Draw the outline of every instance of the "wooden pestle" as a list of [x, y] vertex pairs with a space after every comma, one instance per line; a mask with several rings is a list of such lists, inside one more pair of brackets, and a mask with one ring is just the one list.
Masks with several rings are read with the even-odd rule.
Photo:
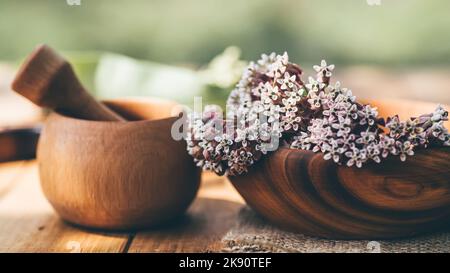
[[39, 106], [49, 108], [62, 113], [76, 118], [100, 121], [125, 121], [125, 119], [94, 99], [86, 90], [78, 80], [70, 64], [62, 57], [47, 45], [41, 45], [36, 48], [21, 67], [12, 84], [12, 89]]

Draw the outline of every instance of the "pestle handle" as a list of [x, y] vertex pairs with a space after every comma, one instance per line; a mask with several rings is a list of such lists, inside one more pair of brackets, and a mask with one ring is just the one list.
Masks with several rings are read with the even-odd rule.
[[125, 119], [115, 113], [104, 105], [94, 99], [86, 90], [79, 81], [74, 72], [71, 65], [62, 57], [47, 45], [41, 45], [36, 48], [21, 67], [12, 84], [12, 89], [39, 106], [49, 108], [70, 116], [83, 119], [101, 121], [125, 121]]

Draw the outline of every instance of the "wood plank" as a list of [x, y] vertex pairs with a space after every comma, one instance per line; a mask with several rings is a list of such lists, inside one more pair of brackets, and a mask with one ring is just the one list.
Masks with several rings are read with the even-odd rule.
[[129, 252], [164, 252], [214, 252], [219, 251], [224, 247], [221, 240], [234, 225], [236, 223], [238, 214], [243, 205], [239, 203], [225, 200], [206, 198], [197, 198], [192, 205], [184, 218], [171, 225], [162, 227], [158, 229], [138, 233], [132, 242], [130, 247]]
[[200, 197], [218, 199], [231, 201], [244, 204], [245, 202], [238, 192], [228, 180], [225, 176], [219, 176], [214, 173], [210, 172], [202, 172], [202, 183], [198, 195]]
[[25, 161], [20, 161], [16, 162], [0, 163], [0, 200], [10, 192], [16, 184], [17, 179], [14, 179], [19, 175], [21, 170], [25, 165]]
[[202, 185], [199, 192], [198, 197], [190, 207], [185, 217], [174, 223], [157, 229], [141, 232], [136, 235], [130, 246], [129, 252], [213, 252], [220, 251], [223, 247], [222, 239], [235, 224], [237, 220], [239, 210], [243, 207], [243, 200], [234, 188], [230, 184], [225, 177], [220, 177], [212, 173], [204, 172], [202, 178]]
[[96, 232], [91, 232], [71, 226], [65, 223], [58, 217], [44, 197], [41, 191], [39, 183], [37, 164], [30, 162], [22, 169], [20, 175], [14, 178], [17, 185], [6, 195], [0, 201], [0, 252], [123, 252], [125, 249], [130, 238], [128, 234], [111, 234]]

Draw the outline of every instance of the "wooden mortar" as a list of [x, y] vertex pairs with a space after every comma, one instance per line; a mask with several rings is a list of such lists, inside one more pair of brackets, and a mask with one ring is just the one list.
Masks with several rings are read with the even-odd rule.
[[185, 142], [173, 140], [170, 133], [172, 124], [179, 117], [172, 117], [170, 112], [175, 103], [152, 99], [138, 100], [128, 99], [109, 101], [104, 103], [130, 122], [119, 122], [92, 121], [72, 118], [56, 113], [51, 113], [46, 122], [39, 141], [37, 155], [42, 188], [45, 195], [61, 217], [69, 222], [86, 227], [113, 230], [126, 230], [152, 227], [166, 222], [184, 213], [195, 197], [200, 181], [200, 171], [186, 152]]
[[[377, 239], [403, 237], [429, 232], [449, 227], [450, 219], [450, 147], [438, 148], [417, 150], [416, 155], [407, 158], [406, 162], [401, 162], [398, 157], [390, 157], [379, 164], [369, 163], [362, 168], [339, 166], [333, 162], [324, 160], [323, 155], [307, 151], [281, 148], [253, 166], [246, 175], [229, 177], [234, 186], [252, 208], [266, 219], [279, 226], [303, 234], [333, 239]], [[425, 113], [430, 113], [436, 108], [435, 104], [407, 101], [388, 100], [384, 101], [370, 101], [371, 105], [378, 106], [381, 117], [397, 114], [403, 119]]]

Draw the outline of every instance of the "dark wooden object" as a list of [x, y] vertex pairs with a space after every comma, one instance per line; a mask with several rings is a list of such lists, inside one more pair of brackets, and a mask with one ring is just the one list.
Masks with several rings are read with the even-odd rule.
[[41, 127], [37, 125], [34, 127], [23, 128], [5, 129], [0, 129], [0, 162], [14, 161], [21, 160], [31, 159], [35, 157], [37, 144], [41, 128]]

